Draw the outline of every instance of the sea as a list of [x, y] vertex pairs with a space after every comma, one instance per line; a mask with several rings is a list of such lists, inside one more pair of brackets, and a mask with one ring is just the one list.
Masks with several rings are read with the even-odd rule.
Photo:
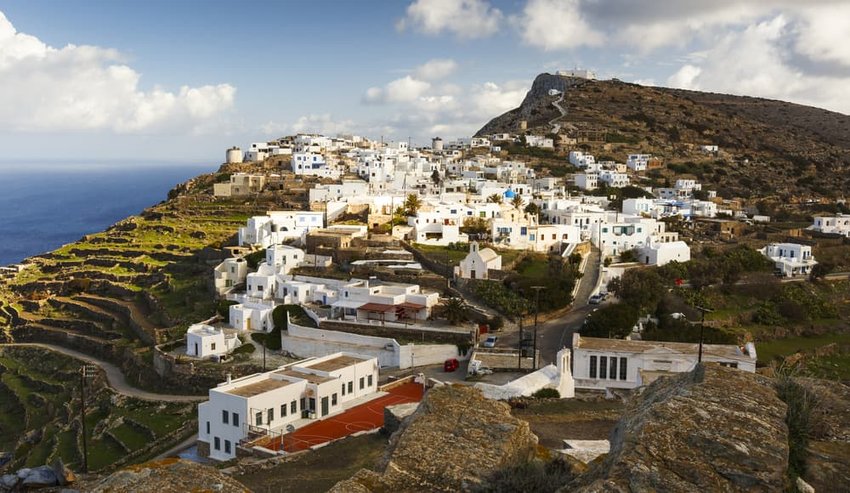
[[178, 184], [200, 174], [215, 171], [219, 166], [210, 164], [122, 161], [100, 162], [19, 162], [0, 162], [0, 266], [19, 262], [28, 257], [51, 251], [63, 245], [77, 240], [85, 235], [101, 231], [118, 221], [166, 199], [168, 191]]

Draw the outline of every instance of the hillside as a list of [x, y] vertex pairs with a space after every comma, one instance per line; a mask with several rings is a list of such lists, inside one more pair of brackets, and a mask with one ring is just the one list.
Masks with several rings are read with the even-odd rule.
[[[662, 156], [666, 164], [687, 173], [716, 188], [722, 197], [775, 195], [784, 200], [802, 200], [815, 196], [836, 198], [844, 197], [850, 185], [850, 116], [816, 108], [774, 100], [637, 85], [616, 80], [593, 81], [541, 73], [537, 78], [520, 106], [491, 120], [476, 135], [505, 132], [518, 133], [521, 120], [527, 121], [528, 133], [542, 134], [558, 130], [559, 135], [578, 138], [578, 143], [562, 146], [561, 150], [584, 149], [602, 157], [624, 162], [628, 153], [642, 151]], [[698, 151], [700, 144], [717, 144], [721, 152], [716, 156], [708, 156]], [[551, 89], [564, 92], [564, 96], [559, 105], [566, 113], [563, 117], [555, 104], [562, 96], [548, 94]]]

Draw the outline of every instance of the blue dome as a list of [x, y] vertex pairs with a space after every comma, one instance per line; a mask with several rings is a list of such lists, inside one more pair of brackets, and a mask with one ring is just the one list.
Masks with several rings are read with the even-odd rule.
[[510, 188], [508, 188], [503, 194], [505, 198], [513, 199], [516, 195], [516, 193]]

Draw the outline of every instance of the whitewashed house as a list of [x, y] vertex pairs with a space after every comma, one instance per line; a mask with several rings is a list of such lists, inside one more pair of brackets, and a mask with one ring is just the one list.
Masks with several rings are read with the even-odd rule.
[[587, 167], [591, 165], [595, 164], [595, 158], [593, 155], [589, 154], [579, 151], [571, 151], [568, 156], [569, 162], [573, 165], [577, 167]]
[[629, 154], [627, 158], [626, 165], [628, 168], [636, 172], [646, 171], [648, 167], [648, 163], [652, 158], [652, 154]]
[[[627, 340], [583, 337], [576, 332], [573, 336], [573, 376], [576, 388], [601, 390], [614, 389], [633, 389], [647, 385], [659, 377], [693, 370], [698, 360], [698, 344], [691, 343]], [[757, 355], [753, 344], [749, 343], [743, 348], [733, 345], [704, 344], [702, 360], [727, 366], [754, 373], [756, 365]]]
[[238, 257], [236, 258], [228, 258], [215, 267], [214, 272], [214, 286], [217, 294], [221, 296], [228, 293], [236, 286], [245, 282], [248, 271], [247, 261], [244, 258]]
[[839, 214], [831, 216], [814, 216], [813, 223], [808, 229], [828, 234], [839, 234], [845, 236], [850, 237], [850, 215], [846, 214]]
[[583, 190], [589, 191], [598, 188], [599, 180], [599, 173], [595, 172], [585, 172], [583, 173], [576, 173], [574, 176], [574, 182], [575, 186]]
[[331, 179], [339, 179], [342, 174], [341, 170], [334, 166], [330, 166], [325, 160], [324, 155], [310, 152], [300, 152], [292, 154], [290, 167], [295, 175], [306, 176], [313, 176]]
[[528, 147], [534, 147], [551, 149], [554, 148], [554, 139], [539, 135], [525, 135], [525, 142]]
[[295, 240], [303, 242], [308, 231], [325, 227], [325, 213], [308, 211], [269, 211], [266, 216], [254, 216], [248, 219], [246, 226], [239, 229], [238, 236], [239, 245], [267, 248], [275, 244], [280, 244], [287, 240]]
[[478, 242], [470, 242], [468, 255], [455, 267], [454, 272], [456, 277], [468, 279], [489, 279], [489, 269], [501, 270], [502, 266], [502, 257], [490, 248], [480, 249]]
[[349, 402], [377, 394], [379, 370], [377, 359], [350, 353], [336, 353], [320, 358], [309, 359], [273, 370], [223, 382], [209, 391], [209, 400], [198, 405], [198, 441], [203, 443], [202, 449], [209, 451], [209, 457], [215, 460], [225, 461], [236, 457], [236, 446], [251, 433], [285, 434], [288, 425], [303, 426], [314, 420], [321, 420], [345, 410]]
[[615, 256], [625, 251], [646, 245], [652, 236], [656, 236], [665, 232], [665, 227], [664, 223], [653, 219], [630, 216], [591, 225], [591, 233], [590, 238], [594, 245], [601, 249], [603, 255], [610, 256]]
[[235, 333], [228, 333], [223, 329], [204, 324], [193, 324], [187, 331], [186, 335], [187, 341], [187, 347], [186, 354], [193, 357], [204, 358], [223, 355], [228, 353], [240, 345], [241, 343]]
[[791, 277], [801, 275], [807, 275], [811, 272], [811, 268], [817, 263], [812, 255], [811, 246], [792, 243], [772, 243], [760, 250], [763, 254], [775, 263], [775, 267], [777, 272], [786, 277]]
[[653, 241], [651, 237], [648, 244], [638, 248], [638, 261], [648, 265], [654, 265], [661, 266], [673, 261], [680, 262], [686, 262], [690, 260], [691, 254], [689, 246], [683, 241], [677, 241], [665, 243]]
[[229, 311], [229, 325], [235, 329], [242, 331], [262, 331], [269, 332], [274, 329], [274, 324], [272, 314], [274, 308], [274, 304], [268, 304], [251, 302], [247, 302], [230, 306]]
[[630, 183], [630, 179], [626, 173], [613, 170], [606, 170], [598, 171], [598, 182], [603, 182], [609, 187], [618, 188], [627, 187]]

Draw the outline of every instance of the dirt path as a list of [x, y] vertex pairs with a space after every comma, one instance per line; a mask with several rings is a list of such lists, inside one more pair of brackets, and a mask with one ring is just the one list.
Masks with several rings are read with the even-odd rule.
[[12, 344], [0, 344], [0, 347], [37, 347], [57, 352], [100, 367], [105, 373], [110, 387], [116, 392], [120, 394], [148, 401], [179, 402], [195, 402], [207, 400], [208, 396], [197, 396], [162, 394], [145, 391], [132, 386], [127, 381], [124, 375], [119, 368], [112, 364], [75, 350], [55, 345], [39, 343], [16, 343]]

